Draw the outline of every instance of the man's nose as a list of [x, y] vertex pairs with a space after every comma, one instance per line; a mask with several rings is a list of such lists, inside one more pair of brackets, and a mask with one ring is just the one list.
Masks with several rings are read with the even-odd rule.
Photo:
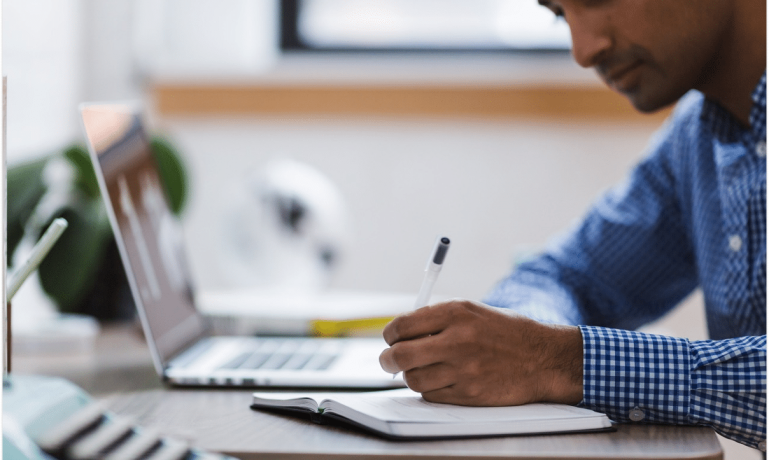
[[580, 66], [587, 68], [595, 66], [599, 63], [607, 56], [613, 45], [613, 40], [609, 31], [605, 24], [597, 16], [586, 14], [574, 18], [569, 21], [572, 39], [572, 53], [575, 60]]

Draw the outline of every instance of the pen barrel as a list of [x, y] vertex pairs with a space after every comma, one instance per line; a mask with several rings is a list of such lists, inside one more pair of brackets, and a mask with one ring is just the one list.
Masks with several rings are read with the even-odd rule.
[[440, 265], [434, 265], [438, 268], [430, 267], [426, 271], [422, 285], [415, 301], [414, 308], [417, 309], [428, 305], [431, 295], [433, 287], [440, 271]]

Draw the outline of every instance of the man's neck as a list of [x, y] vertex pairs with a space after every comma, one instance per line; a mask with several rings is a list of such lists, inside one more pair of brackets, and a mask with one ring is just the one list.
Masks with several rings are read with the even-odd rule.
[[745, 126], [749, 126], [749, 117], [753, 102], [751, 96], [755, 87], [766, 69], [766, 0], [735, 0], [734, 24], [731, 32], [717, 55], [711, 72], [697, 88], [707, 96], [720, 104]]

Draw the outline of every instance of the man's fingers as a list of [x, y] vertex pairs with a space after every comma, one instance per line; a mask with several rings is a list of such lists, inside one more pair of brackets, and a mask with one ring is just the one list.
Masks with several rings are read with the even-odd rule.
[[379, 361], [381, 366], [386, 372], [393, 373], [410, 370], [415, 368], [437, 363], [444, 361], [449, 351], [444, 343], [443, 338], [438, 335], [421, 337], [417, 339], [402, 341], [394, 344], [389, 348], [385, 349], [380, 355]]
[[399, 316], [394, 319], [387, 325], [383, 331], [383, 336], [388, 345], [392, 345], [400, 341], [409, 340], [424, 336], [438, 333], [444, 329], [450, 322], [455, 312], [451, 302], [447, 302], [425, 307], [419, 309]]
[[409, 388], [420, 393], [430, 392], [453, 385], [456, 381], [456, 374], [451, 366], [446, 363], [442, 362], [419, 367], [404, 372], [404, 380]]
[[467, 405], [467, 402], [457, 395], [457, 393], [453, 386], [449, 386], [426, 392], [422, 392], [422, 397], [427, 401], [437, 403], [463, 405]]

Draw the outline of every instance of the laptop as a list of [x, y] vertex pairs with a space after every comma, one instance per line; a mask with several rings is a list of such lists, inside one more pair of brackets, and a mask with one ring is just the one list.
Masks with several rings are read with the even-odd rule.
[[184, 251], [180, 224], [169, 209], [155, 162], [150, 152], [148, 137], [143, 125], [141, 105], [133, 103], [87, 103], [80, 106], [86, 140], [124, 267], [157, 373], [170, 385], [191, 386], [301, 387], [386, 389], [406, 386], [401, 378], [395, 378], [381, 369], [377, 357], [387, 345], [382, 338], [328, 338], [229, 336], [213, 336], [206, 320], [197, 309]]

